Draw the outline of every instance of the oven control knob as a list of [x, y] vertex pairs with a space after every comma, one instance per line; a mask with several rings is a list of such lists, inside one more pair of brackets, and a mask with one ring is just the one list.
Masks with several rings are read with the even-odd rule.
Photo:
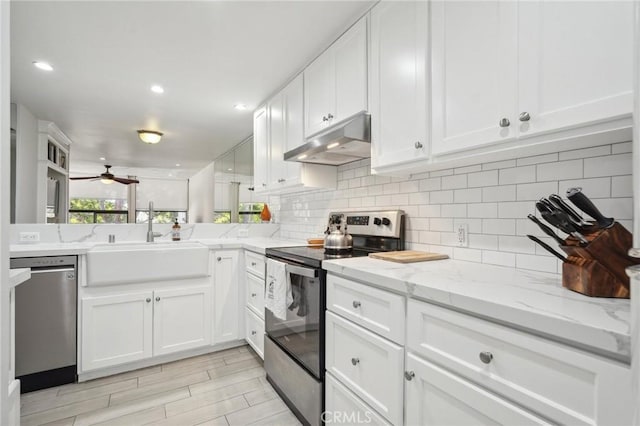
[[385, 218], [382, 219], [382, 224], [385, 226], [390, 226], [391, 222], [390, 219], [389, 219], [385, 217]]
[[378, 225], [377, 226], [381, 225], [382, 222], [381, 219], [376, 217], [373, 221], [374, 225]]

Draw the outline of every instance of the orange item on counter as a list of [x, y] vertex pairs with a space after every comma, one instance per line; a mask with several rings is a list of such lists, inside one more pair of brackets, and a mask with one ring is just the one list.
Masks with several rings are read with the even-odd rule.
[[271, 219], [271, 214], [269, 209], [266, 203], [265, 203], [263, 208], [260, 214], [260, 217], [263, 222], [269, 222]]

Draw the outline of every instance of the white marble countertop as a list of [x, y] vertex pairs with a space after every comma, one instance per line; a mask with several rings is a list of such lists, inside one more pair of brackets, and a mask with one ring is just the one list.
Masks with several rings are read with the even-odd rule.
[[[56, 243], [14, 244], [10, 245], [10, 257], [14, 258], [21, 257], [51, 256], [66, 255], [80, 255], [85, 254], [91, 249], [97, 245], [104, 245], [109, 243], [103, 242], [73, 242], [69, 243]], [[291, 240], [284, 240], [264, 237], [246, 238], [229, 238], [195, 239], [183, 240], [180, 242], [197, 242], [202, 244], [211, 249], [245, 249], [262, 254], [264, 254], [267, 247], [280, 247], [306, 245], [306, 242]], [[116, 244], [147, 243], [143, 241], [118, 241]], [[156, 239], [156, 242], [163, 243], [171, 243], [172, 240]]]
[[15, 269], [9, 269], [9, 288], [13, 288], [26, 281], [31, 277], [31, 268], [17, 268]]
[[500, 322], [559, 341], [626, 362], [630, 362], [630, 300], [621, 299], [591, 298], [563, 288], [560, 275], [536, 272], [449, 259], [437, 261], [402, 264], [362, 257], [327, 261], [323, 262], [323, 269], [384, 289], [404, 294], [410, 297], [440, 304]]

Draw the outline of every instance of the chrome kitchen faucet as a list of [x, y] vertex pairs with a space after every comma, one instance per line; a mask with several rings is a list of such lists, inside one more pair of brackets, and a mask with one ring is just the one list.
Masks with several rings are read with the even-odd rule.
[[159, 237], [163, 234], [157, 232], [153, 232], [153, 215], [154, 217], [153, 203], [151, 200], [149, 203], [148, 223], [147, 242], [154, 242], [155, 237]]

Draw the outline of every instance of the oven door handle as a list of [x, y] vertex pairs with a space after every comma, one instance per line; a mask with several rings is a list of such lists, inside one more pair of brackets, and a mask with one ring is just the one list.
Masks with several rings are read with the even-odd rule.
[[316, 269], [305, 268], [288, 264], [286, 264], [286, 272], [289, 274], [294, 274], [299, 275], [310, 278], [316, 278], [318, 275], [318, 270]]

